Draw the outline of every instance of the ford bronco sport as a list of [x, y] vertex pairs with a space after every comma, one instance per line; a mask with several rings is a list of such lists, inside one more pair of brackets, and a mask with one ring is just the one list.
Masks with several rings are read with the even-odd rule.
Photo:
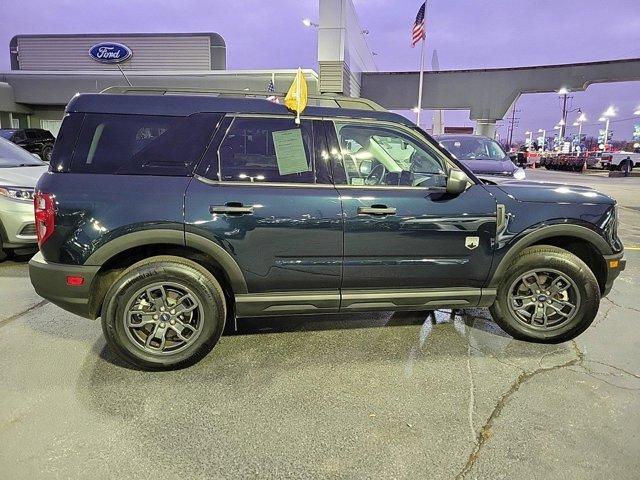
[[284, 106], [259, 98], [115, 91], [110, 93], [77, 95], [69, 103], [48, 170], [37, 183], [35, 210], [40, 251], [30, 262], [30, 278], [38, 294], [70, 312], [92, 319], [100, 317], [108, 345], [127, 362], [144, 369], [172, 369], [193, 364], [209, 352], [221, 336], [225, 323], [244, 317], [386, 310], [429, 310], [437, 308], [489, 307], [496, 322], [514, 338], [538, 342], [563, 342], [587, 329], [626, 261], [617, 232], [616, 201], [589, 188], [521, 181], [487, 186], [413, 123], [366, 100], [313, 96], [299, 126]]

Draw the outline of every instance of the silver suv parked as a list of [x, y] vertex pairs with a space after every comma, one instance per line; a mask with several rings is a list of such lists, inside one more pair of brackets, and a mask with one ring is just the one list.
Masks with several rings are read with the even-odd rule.
[[0, 137], [0, 260], [5, 259], [7, 250], [22, 250], [33, 249], [37, 242], [33, 205], [33, 194], [35, 185], [40, 176], [47, 170], [47, 165], [25, 150]]

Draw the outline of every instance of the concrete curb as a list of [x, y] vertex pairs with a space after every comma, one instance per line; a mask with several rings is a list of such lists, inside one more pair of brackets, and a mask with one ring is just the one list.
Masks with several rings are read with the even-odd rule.
[[626, 175], [625, 176], [625, 172], [619, 171], [610, 171], [608, 176], [611, 178], [624, 177], [640, 177], [640, 171], [634, 171], [630, 172]]

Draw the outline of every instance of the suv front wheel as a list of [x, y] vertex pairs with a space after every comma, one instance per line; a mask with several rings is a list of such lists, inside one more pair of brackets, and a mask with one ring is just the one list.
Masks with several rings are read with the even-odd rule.
[[594, 274], [584, 262], [568, 251], [552, 246], [534, 246], [526, 249], [517, 256], [507, 271], [498, 289], [496, 301], [490, 309], [493, 318], [500, 327], [515, 338], [529, 341], [545, 343], [558, 343], [570, 340], [586, 330], [593, 321], [598, 311], [600, 299], [600, 290]]
[[106, 294], [102, 312], [102, 326], [108, 344], [115, 353], [128, 363], [146, 370], [165, 370], [181, 368], [194, 364], [210, 352], [221, 336], [226, 318], [226, 306], [224, 294], [218, 282], [210, 272], [198, 264], [184, 258], [169, 256], [158, 256], [141, 261], [126, 269], [117, 279]]

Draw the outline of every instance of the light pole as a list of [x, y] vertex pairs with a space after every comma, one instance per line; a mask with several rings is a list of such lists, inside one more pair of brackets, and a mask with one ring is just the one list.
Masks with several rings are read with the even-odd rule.
[[600, 122], [605, 122], [605, 130], [603, 144], [603, 151], [606, 151], [608, 139], [609, 132], [610, 122], [611, 117], [615, 116], [616, 112], [614, 107], [610, 106], [602, 115], [599, 119]]
[[559, 135], [561, 139], [564, 139], [566, 133], [565, 129], [567, 113], [567, 101], [570, 90], [563, 86], [557, 93], [563, 97], [562, 120], [558, 125], [561, 127]]
[[559, 131], [557, 136], [554, 141], [554, 150], [559, 151], [561, 150], [561, 145], [563, 144], [563, 140], [560, 136], [560, 131], [561, 133], [563, 126], [559, 123], [553, 127], [554, 129]]
[[527, 148], [531, 148], [532, 144], [532, 138], [533, 132], [531, 131], [526, 131], [525, 133], [528, 137], [526, 144]]
[[544, 129], [540, 129], [539, 128], [538, 133], [542, 133], [542, 148], [543, 152], [545, 151], [546, 147], [546, 130]]
[[582, 129], [583, 123], [587, 121], [587, 117], [586, 116], [582, 111], [579, 116], [573, 124], [573, 126], [577, 126], [579, 127], [578, 134], [578, 141], [580, 145], [580, 143], [582, 139]]

